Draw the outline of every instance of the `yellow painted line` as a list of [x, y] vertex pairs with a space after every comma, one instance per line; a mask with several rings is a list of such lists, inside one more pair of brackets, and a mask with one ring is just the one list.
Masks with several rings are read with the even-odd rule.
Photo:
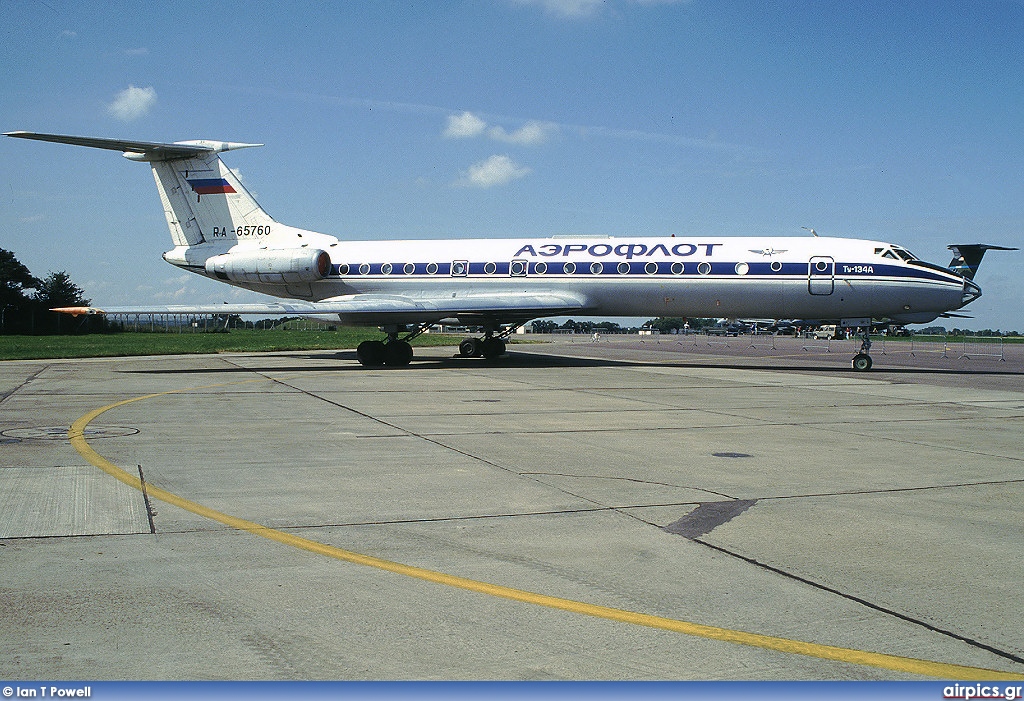
[[[479, 581], [403, 564], [346, 550], [307, 539], [217, 511], [147, 483], [146, 490], [149, 496], [224, 525], [309, 552], [430, 582], [506, 599], [620, 622], [676, 632], [682, 634], [828, 660], [946, 679], [977, 680], [1024, 680], [1024, 674], [937, 662], [806, 642], [722, 628], [570, 600]], [[89, 423], [107, 411], [139, 401], [205, 388], [196, 388], [143, 395], [118, 402], [91, 411], [74, 422], [68, 433], [69, 442], [90, 463], [129, 486], [142, 490], [140, 479], [119, 467], [95, 451], [85, 439], [84, 432]]]

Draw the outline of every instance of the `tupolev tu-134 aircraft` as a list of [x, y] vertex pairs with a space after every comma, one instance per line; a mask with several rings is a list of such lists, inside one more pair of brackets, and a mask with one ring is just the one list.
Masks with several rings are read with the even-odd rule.
[[862, 328], [864, 343], [852, 362], [855, 370], [871, 369], [869, 329], [873, 319], [900, 324], [925, 323], [960, 309], [982, 295], [973, 278], [986, 250], [1017, 250], [988, 244], [952, 244], [953, 259], [948, 268], [922, 261], [899, 245], [878, 241], [819, 237], [620, 237], [351, 241], [278, 223], [262, 209], [217, 154], [261, 144], [202, 141], [159, 143], [36, 133], [17, 131], [6, 136], [120, 151], [127, 159], [150, 163], [174, 246], [162, 256], [171, 265], [229, 284], [283, 299], [279, 302], [233, 304], [71, 307], [55, 310], [72, 314], [264, 314], [308, 316], [347, 324], [379, 327], [387, 339], [363, 341], [356, 352], [364, 366], [407, 365], [414, 356], [409, 341], [434, 324], [451, 320], [482, 329], [482, 337], [463, 340], [460, 354], [495, 358], [505, 353], [505, 340], [517, 328], [535, 318], [573, 314], [593, 316], [648, 316], [797, 319]]

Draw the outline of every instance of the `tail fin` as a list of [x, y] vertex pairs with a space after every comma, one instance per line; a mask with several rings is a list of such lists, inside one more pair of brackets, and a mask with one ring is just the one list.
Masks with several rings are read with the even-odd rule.
[[954, 253], [948, 268], [968, 280], [973, 280], [986, 250], [1019, 250], [1015, 248], [984, 244], [956, 244], [946, 247]]
[[274, 221], [258, 204], [241, 183], [238, 178], [219, 158], [215, 150], [182, 159], [151, 161], [154, 176], [172, 238], [176, 246], [189, 246], [214, 241], [259, 240], [270, 233]]
[[176, 246], [190, 246], [213, 241], [257, 241], [269, 234], [274, 221], [258, 204], [231, 170], [222, 162], [217, 154], [224, 151], [263, 145], [254, 144], [208, 141], [192, 141], [172, 143], [145, 142], [25, 132], [9, 132], [6, 136], [121, 151], [126, 158], [150, 163], [173, 241]]

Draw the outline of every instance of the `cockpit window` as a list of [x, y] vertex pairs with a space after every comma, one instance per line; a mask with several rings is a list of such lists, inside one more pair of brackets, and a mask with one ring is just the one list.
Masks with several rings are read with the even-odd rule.
[[901, 259], [908, 262], [917, 260], [917, 257], [907, 250], [898, 246], [892, 246], [884, 248], [880, 247], [874, 249], [874, 253], [879, 256], [885, 258], [897, 260]]
[[906, 261], [912, 261], [917, 259], [917, 257], [907, 250], [899, 247], [893, 246], [892, 248], [899, 257]]

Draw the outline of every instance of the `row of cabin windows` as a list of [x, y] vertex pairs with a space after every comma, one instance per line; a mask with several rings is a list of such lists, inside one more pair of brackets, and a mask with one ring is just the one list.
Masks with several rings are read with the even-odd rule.
[[[529, 261], [513, 260], [508, 267], [510, 276], [526, 276], [529, 271]], [[465, 276], [469, 274], [470, 265], [468, 261], [455, 261], [451, 263], [450, 272], [452, 276]], [[589, 272], [596, 275], [605, 272], [605, 263], [596, 261], [589, 264]], [[548, 272], [548, 263], [541, 261], [534, 264], [533, 269], [534, 274], [543, 275]], [[652, 261], [645, 264], [644, 272], [651, 276], [659, 273], [659, 264]], [[684, 263], [676, 261], [671, 264], [670, 271], [673, 275], [682, 275], [685, 271]], [[483, 272], [489, 276], [498, 272], [498, 265], [492, 261], [483, 265]], [[574, 274], [578, 272], [576, 262], [566, 262], [561, 269], [564, 274]], [[711, 264], [705, 261], [696, 266], [697, 274], [708, 275], [712, 269]], [[630, 263], [624, 261], [617, 264], [616, 271], [620, 274], [629, 274], [632, 269]], [[369, 275], [371, 271], [371, 264], [363, 263], [354, 268], [359, 275]], [[391, 275], [396, 269], [392, 263], [385, 263], [380, 266], [380, 274]], [[402, 274], [411, 275], [416, 272], [416, 264], [406, 263], [401, 268]], [[736, 263], [735, 272], [740, 275], [745, 275], [749, 270], [749, 265], [745, 263]], [[425, 269], [427, 274], [436, 275], [440, 269], [438, 263], [428, 263]], [[348, 264], [341, 264], [338, 271], [339, 275], [346, 276], [352, 274], [352, 266]], [[783, 265], [780, 261], [772, 261], [770, 265], [772, 271], [777, 272], [782, 271]]]

